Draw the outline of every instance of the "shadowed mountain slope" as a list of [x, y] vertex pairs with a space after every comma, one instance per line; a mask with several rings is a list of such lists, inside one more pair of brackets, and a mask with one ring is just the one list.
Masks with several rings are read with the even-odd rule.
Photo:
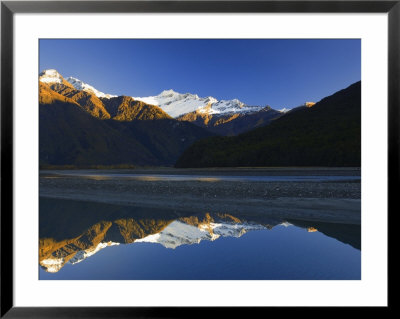
[[247, 166], [360, 166], [361, 162], [361, 82], [357, 82], [349, 87], [323, 99], [311, 107], [299, 109], [294, 112], [289, 112], [265, 126], [234, 137], [214, 137], [199, 141], [186, 150], [176, 163], [176, 167], [224, 167]]
[[41, 165], [74, 165], [78, 166], [83, 165], [98, 164], [109, 165], [113, 164], [142, 163], [149, 162], [149, 165], [157, 163], [157, 159], [140, 143], [133, 136], [128, 136], [119, 130], [109, 125], [108, 121], [98, 120], [75, 105], [75, 104], [58, 101], [51, 104], [41, 104], [39, 107], [39, 161]]
[[151, 166], [166, 165], [173, 165], [184, 149], [200, 138], [211, 136], [209, 132], [193, 124], [174, 120], [157, 106], [147, 104], [126, 96], [100, 98], [91, 92], [76, 89], [54, 70], [42, 74], [39, 84], [39, 162], [42, 167], [56, 165], [72, 165], [78, 167], [98, 165], [147, 165]]
[[182, 123], [172, 119], [123, 122], [111, 120], [99, 120], [81, 109], [76, 104], [59, 101], [49, 104], [40, 104], [39, 109], [39, 160], [41, 165], [73, 165], [79, 167], [93, 165], [116, 165], [121, 164], [144, 165], [172, 165], [183, 151], [196, 140], [211, 135], [207, 131], [189, 123]]

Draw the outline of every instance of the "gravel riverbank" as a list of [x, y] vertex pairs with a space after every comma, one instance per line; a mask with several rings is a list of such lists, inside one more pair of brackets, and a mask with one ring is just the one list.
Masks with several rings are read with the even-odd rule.
[[[253, 176], [290, 176], [325, 175], [358, 176], [360, 173], [359, 169], [313, 169], [264, 169], [188, 170], [161, 169], [157, 170], [112, 171], [113, 174], [147, 174], [152, 177], [140, 180], [125, 178], [108, 178], [109, 171], [40, 171], [40, 196], [55, 198], [82, 200], [128, 205], [185, 210], [231, 213], [237, 212], [250, 214], [255, 213], [262, 213], [279, 216], [283, 218], [290, 218], [359, 224], [361, 219], [361, 181], [309, 182], [275, 181], [269, 182], [249, 181], [229, 181], [219, 180], [211, 177], [218, 175]], [[200, 175], [210, 177], [202, 180], [157, 180], [157, 174], [190, 175]], [[78, 175], [92, 173], [91, 177]]]

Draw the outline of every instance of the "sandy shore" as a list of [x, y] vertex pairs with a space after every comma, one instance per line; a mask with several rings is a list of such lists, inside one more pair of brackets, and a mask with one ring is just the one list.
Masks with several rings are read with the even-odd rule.
[[[183, 181], [138, 180], [111, 178], [101, 178], [110, 171], [96, 171], [96, 177], [86, 178], [67, 174], [87, 173], [92, 171], [40, 171], [40, 196], [48, 197], [102, 202], [107, 203], [203, 212], [209, 212], [259, 214], [261, 213], [284, 218], [359, 224], [361, 220], [361, 185], [359, 181], [323, 182], [254, 182], [232, 181]], [[330, 168], [318, 169], [313, 168], [303, 169], [290, 169], [276, 168], [270, 169], [176, 170], [172, 169], [144, 170], [120, 170], [111, 172], [122, 174], [126, 173], [149, 174], [205, 175], [210, 176], [216, 175], [257, 176], [289, 176], [320, 175], [359, 176], [360, 169], [334, 169]]]

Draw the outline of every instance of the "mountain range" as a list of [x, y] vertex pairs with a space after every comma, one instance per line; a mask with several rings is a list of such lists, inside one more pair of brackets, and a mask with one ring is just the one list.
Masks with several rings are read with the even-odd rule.
[[236, 99], [228, 100], [218, 100], [211, 96], [203, 97], [190, 93], [181, 94], [172, 90], [166, 90], [155, 96], [141, 97], [119, 96], [101, 92], [92, 86], [74, 77], [64, 77], [53, 68], [39, 73], [39, 161], [41, 167], [65, 165], [76, 167], [140, 165], [145, 166], [205, 167], [212, 166], [277, 166], [293, 165], [358, 166], [360, 161], [360, 82], [352, 94], [345, 94], [343, 90], [316, 103], [307, 102], [298, 107], [278, 111], [267, 105], [259, 106], [248, 105]]
[[92, 86], [76, 78], [72, 77], [63, 78], [55, 69], [49, 69], [40, 73], [39, 78], [39, 82], [48, 84], [52, 90], [65, 96], [70, 97], [82, 105], [82, 107], [92, 115], [101, 119], [112, 119], [129, 121], [135, 119], [142, 119], [136, 117], [134, 113], [130, 112], [130, 108], [125, 106], [128, 104], [152, 105], [152, 109], [163, 110], [165, 113], [158, 112], [157, 117], [166, 117], [166, 114], [180, 121], [184, 121], [191, 122], [212, 132], [221, 135], [236, 135], [253, 128], [268, 124], [272, 120], [284, 114], [287, 110], [280, 111], [274, 110], [267, 105], [263, 106], [253, 106], [247, 105], [237, 99], [227, 100], [219, 100], [210, 96], [202, 98], [195, 94], [187, 93], [183, 94], [171, 90], [165, 90], [156, 96], [140, 97], [130, 97], [124, 96], [125, 107], [121, 107], [119, 102], [113, 98], [122, 98], [115, 95], [103, 93], [99, 91]]

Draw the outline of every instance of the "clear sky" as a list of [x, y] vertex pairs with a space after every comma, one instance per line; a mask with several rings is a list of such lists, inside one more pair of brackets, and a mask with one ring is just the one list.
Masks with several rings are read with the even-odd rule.
[[248, 105], [268, 105], [278, 109], [285, 107], [290, 108], [297, 106], [307, 101], [315, 102], [361, 79], [361, 40], [330, 40], [306, 40], [298, 39], [276, 40], [263, 39], [247, 40], [167, 40], [53, 40], [40, 40], [40, 52], [39, 71], [46, 69], [57, 69], [64, 77], [73, 76], [103, 92], [117, 95], [140, 96], [158, 95], [163, 90], [172, 89], [181, 93], [194, 93], [201, 97], [212, 96], [218, 99], [230, 99], [237, 98]]

